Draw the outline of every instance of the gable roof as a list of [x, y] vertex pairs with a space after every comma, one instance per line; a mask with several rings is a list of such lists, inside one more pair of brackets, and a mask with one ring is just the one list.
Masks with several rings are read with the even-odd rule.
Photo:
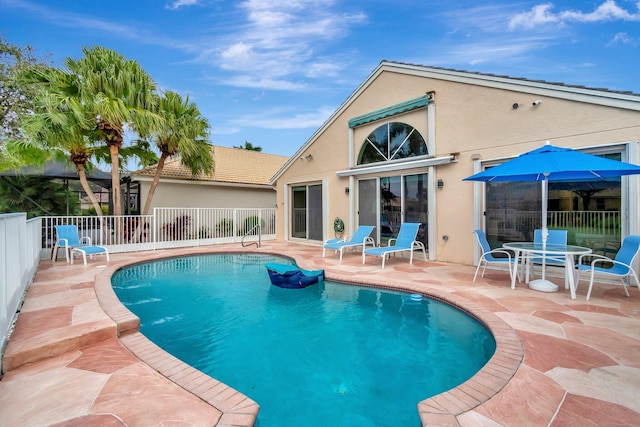
[[389, 61], [383, 60], [373, 71], [348, 97], [336, 110], [289, 159], [272, 177], [271, 183], [275, 184], [277, 180], [305, 150], [309, 148], [313, 143], [340, 115], [350, 104], [354, 102], [381, 73], [388, 72], [412, 75], [435, 79], [510, 90], [582, 102], [633, 110], [640, 111], [640, 95], [629, 91], [616, 91], [600, 88], [591, 88], [541, 80], [529, 80], [524, 78], [504, 76], [420, 65]]
[[[270, 185], [270, 179], [287, 161], [288, 157], [243, 149], [218, 146], [212, 146], [211, 153], [214, 163], [214, 172], [209, 175], [202, 175], [192, 176], [191, 171], [182, 165], [179, 158], [174, 158], [166, 161], [162, 172], [161, 179], [183, 180], [245, 185]], [[153, 179], [158, 165], [153, 165], [132, 173], [133, 178]]]

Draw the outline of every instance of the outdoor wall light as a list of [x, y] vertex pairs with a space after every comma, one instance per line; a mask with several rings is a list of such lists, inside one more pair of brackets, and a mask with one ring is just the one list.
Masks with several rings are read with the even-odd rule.
[[443, 189], [444, 185], [444, 183], [443, 179], [438, 179], [437, 182], [437, 188], [439, 189]]
[[350, 192], [350, 191], [349, 187], [345, 187], [345, 194], [349, 194]]
[[312, 154], [307, 154], [309, 155], [305, 156], [305, 159], [309, 161], [313, 159], [313, 158]]
[[515, 103], [512, 105], [512, 110], [513, 108], [515, 110], [519, 108], [519, 104], [517, 103]]

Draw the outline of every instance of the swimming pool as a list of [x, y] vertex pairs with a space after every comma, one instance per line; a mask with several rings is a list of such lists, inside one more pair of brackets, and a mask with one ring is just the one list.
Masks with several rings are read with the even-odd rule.
[[300, 290], [283, 289], [271, 286], [264, 266], [265, 262], [286, 262], [286, 258], [264, 255], [220, 254], [169, 259], [130, 267], [118, 271], [112, 278], [113, 287], [124, 304], [141, 319], [141, 332], [168, 352], [250, 397], [261, 405], [257, 426], [312, 426], [420, 425], [415, 405], [420, 401], [462, 383], [483, 366], [496, 349], [493, 337], [475, 320], [445, 304], [430, 300], [413, 301], [409, 295], [330, 282]]

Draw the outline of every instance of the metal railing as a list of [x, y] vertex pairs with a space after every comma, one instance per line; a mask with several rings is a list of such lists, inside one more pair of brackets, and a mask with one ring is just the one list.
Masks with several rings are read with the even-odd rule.
[[[243, 235], [241, 241], [241, 245], [244, 247], [249, 246], [254, 244], [259, 248], [261, 247], [261, 243], [262, 229], [260, 224], [258, 223]], [[258, 241], [253, 241], [249, 243], [245, 243], [245, 239], [249, 236], [255, 235], [257, 230]]]

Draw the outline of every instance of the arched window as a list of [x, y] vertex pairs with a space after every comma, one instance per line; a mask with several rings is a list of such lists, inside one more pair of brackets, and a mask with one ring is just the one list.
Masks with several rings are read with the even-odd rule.
[[426, 155], [428, 154], [426, 142], [420, 133], [413, 127], [404, 123], [396, 122], [392, 122], [383, 125], [374, 130], [366, 139], [360, 151], [357, 164], [367, 164], [401, 159]]

